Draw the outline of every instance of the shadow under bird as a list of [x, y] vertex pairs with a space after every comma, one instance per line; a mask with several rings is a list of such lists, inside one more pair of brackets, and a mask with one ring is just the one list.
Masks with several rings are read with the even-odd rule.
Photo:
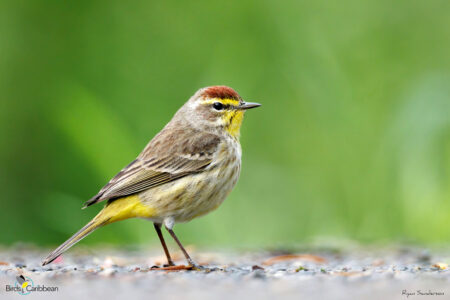
[[198, 90], [176, 113], [170, 122], [154, 137], [136, 159], [123, 169], [102, 188], [97, 195], [85, 203], [84, 208], [99, 202], [106, 201], [106, 205], [91, 221], [55, 250], [43, 261], [43, 265], [49, 264], [64, 252], [96, 229], [108, 224], [130, 218], [143, 218], [152, 221], [161, 243], [170, 267], [174, 265], [161, 231], [162, 224], [178, 245], [192, 268], [199, 268], [186, 251], [173, 231], [174, 224], [189, 221], [212, 211], [220, 205], [235, 185], [239, 177], [241, 165], [240, 127], [246, 110], [260, 106], [260, 104], [243, 101], [239, 94], [230, 87], [222, 86], [212, 86]]

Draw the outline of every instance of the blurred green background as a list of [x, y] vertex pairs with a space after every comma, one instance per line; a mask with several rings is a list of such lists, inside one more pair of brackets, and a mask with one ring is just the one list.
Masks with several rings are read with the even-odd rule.
[[[54, 245], [62, 242], [98, 212], [102, 204], [81, 211], [82, 203], [94, 195], [108, 180], [133, 159], [191, 95], [200, 87], [219, 84], [232, 86], [247, 100], [260, 102], [264, 107], [247, 113], [242, 131], [243, 167], [239, 184], [218, 211], [175, 228], [181, 239], [188, 245], [248, 247], [291, 245], [318, 238], [349, 239], [365, 242], [392, 241], [412, 241], [422, 243], [448, 243], [450, 235], [450, 1], [239, 1], [214, 2], [208, 1], [0, 1], [0, 186], [1, 192], [0, 243], [32, 242], [41, 245]], [[151, 223], [141, 220], [126, 220], [101, 229], [82, 243], [159, 244]]]

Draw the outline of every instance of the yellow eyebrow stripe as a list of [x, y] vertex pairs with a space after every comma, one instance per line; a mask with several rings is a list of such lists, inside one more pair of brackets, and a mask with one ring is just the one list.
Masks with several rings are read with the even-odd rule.
[[220, 102], [225, 105], [233, 105], [237, 106], [239, 104], [239, 100], [231, 99], [230, 99], [213, 98], [205, 101], [202, 103], [209, 104], [213, 104], [215, 102]]

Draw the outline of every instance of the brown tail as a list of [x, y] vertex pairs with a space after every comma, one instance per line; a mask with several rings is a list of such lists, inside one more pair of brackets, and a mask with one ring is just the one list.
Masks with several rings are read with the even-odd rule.
[[42, 265], [46, 265], [52, 262], [64, 252], [66, 251], [74, 245], [92, 232], [99, 227], [105, 224], [108, 220], [102, 220], [96, 217], [66, 241], [51, 253], [48, 256], [43, 262]]
[[43, 261], [43, 265], [49, 264], [64, 252], [96, 229], [104, 225], [118, 221], [134, 217], [145, 217], [147, 218], [153, 216], [155, 212], [151, 207], [143, 205], [140, 199], [137, 195], [133, 195], [115, 200], [106, 204], [104, 208], [100, 211], [96, 217], [70, 238], [55, 250]]

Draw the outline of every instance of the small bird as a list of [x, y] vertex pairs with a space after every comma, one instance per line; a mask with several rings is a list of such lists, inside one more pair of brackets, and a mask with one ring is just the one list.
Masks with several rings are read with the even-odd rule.
[[220, 205], [235, 185], [239, 177], [241, 165], [240, 127], [246, 110], [261, 106], [257, 103], [245, 102], [235, 90], [226, 86], [212, 86], [198, 90], [176, 113], [170, 122], [153, 138], [135, 160], [125, 167], [102, 188], [97, 195], [86, 202], [83, 208], [106, 200], [106, 205], [91, 221], [55, 250], [43, 261], [43, 265], [49, 264], [76, 243], [98, 228], [108, 224], [130, 218], [143, 218], [152, 221], [165, 253], [169, 266], [175, 266], [167, 247], [161, 229], [163, 224], [181, 250], [191, 268], [201, 268], [191, 259], [172, 229], [176, 223], [186, 222], [210, 212]]

